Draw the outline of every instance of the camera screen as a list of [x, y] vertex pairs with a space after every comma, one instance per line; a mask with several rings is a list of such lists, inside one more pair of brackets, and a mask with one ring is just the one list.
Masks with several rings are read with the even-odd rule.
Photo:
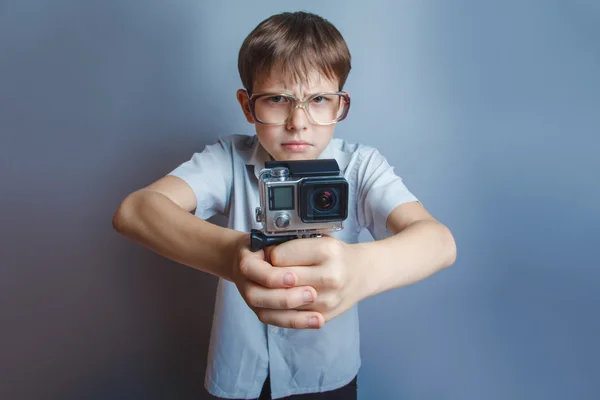
[[294, 210], [293, 192], [294, 186], [275, 186], [277, 187], [270, 188], [271, 192], [270, 200], [271, 198], [270, 207], [271, 210]]

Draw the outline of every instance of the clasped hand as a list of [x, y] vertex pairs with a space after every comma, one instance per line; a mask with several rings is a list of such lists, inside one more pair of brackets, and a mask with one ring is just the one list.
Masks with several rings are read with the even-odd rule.
[[292, 240], [276, 246], [255, 252], [250, 251], [247, 246], [241, 246], [233, 273], [233, 280], [245, 301], [263, 323], [293, 329], [321, 328], [324, 324], [347, 310], [360, 300], [361, 278], [358, 273], [357, 249], [330, 235], [318, 238]]

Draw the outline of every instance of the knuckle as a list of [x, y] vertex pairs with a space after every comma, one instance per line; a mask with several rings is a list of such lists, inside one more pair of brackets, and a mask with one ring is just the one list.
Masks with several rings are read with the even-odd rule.
[[268, 314], [265, 312], [260, 310], [256, 310], [255, 312], [259, 320], [263, 323], [269, 323]]
[[343, 249], [343, 245], [341, 241], [331, 238], [328, 242], [328, 249], [327, 254], [332, 258], [338, 258], [342, 255]]
[[319, 259], [324, 260], [329, 259], [331, 256], [330, 252], [327, 245], [323, 243], [322, 244], [316, 247], [315, 251], [317, 254]]
[[291, 329], [299, 329], [301, 324], [300, 325], [298, 318], [300, 317], [290, 318], [290, 325]]
[[338, 306], [338, 302], [336, 298], [331, 296], [329, 296], [324, 299], [323, 299], [321, 303], [325, 310], [331, 310]]
[[243, 297], [249, 305], [252, 305], [253, 294], [253, 290], [247, 285], [246, 285], [242, 288], [241, 293]]
[[258, 308], [265, 308], [264, 299], [262, 299], [254, 294], [251, 294], [248, 299], [248, 303], [249, 303], [251, 307]]
[[250, 269], [250, 265], [251, 263], [249, 259], [245, 257], [243, 257], [242, 259], [241, 257], [239, 264], [239, 268], [241, 273], [246, 276], [249, 273]]
[[288, 296], [284, 296], [279, 300], [279, 304], [280, 308], [285, 309], [286, 309], [290, 308], [291, 302], [290, 298]]
[[322, 287], [328, 288], [331, 286], [332, 276], [332, 275], [328, 273], [326, 274], [321, 275], [320, 279], [320, 283]]
[[343, 285], [342, 284], [343, 281], [341, 273], [334, 273], [331, 282], [332, 288], [338, 290], [336, 289], [341, 289]]
[[324, 287], [334, 289], [340, 289], [342, 285], [342, 279], [340, 271], [332, 270], [322, 276], [321, 281], [321, 283]]
[[270, 308], [271, 303], [265, 294], [258, 288], [254, 287], [246, 290], [246, 298], [245, 296], [246, 301], [250, 307], [255, 308], [262, 309], [266, 309]]
[[265, 283], [269, 288], [275, 288], [279, 286], [278, 284], [280, 280], [279, 276], [280, 275], [276, 273], [272, 273], [268, 275], [268, 276]]

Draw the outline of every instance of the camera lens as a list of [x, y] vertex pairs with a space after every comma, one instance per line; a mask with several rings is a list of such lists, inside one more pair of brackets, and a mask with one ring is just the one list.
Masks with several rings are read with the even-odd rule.
[[331, 177], [329, 178], [323, 178], [307, 179], [302, 182], [299, 190], [298, 207], [299, 215], [303, 223], [323, 223], [344, 221], [347, 217], [348, 207], [348, 184], [344, 178], [340, 177]]
[[334, 191], [330, 189], [322, 189], [316, 192], [315, 192], [312, 199], [312, 203], [315, 209], [319, 211], [327, 211], [331, 209], [335, 204], [336, 199]]

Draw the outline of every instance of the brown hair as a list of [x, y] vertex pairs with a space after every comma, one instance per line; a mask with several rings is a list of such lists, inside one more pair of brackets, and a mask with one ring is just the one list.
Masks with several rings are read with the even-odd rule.
[[253, 88], [253, 84], [257, 78], [269, 75], [273, 68], [279, 68], [283, 73], [288, 74], [297, 81], [306, 81], [310, 71], [315, 69], [331, 80], [337, 78], [339, 85], [339, 90], [342, 90], [351, 68], [351, 56], [345, 40], [335, 26], [325, 19], [315, 14], [304, 12], [286, 12], [269, 17], [261, 22], [245, 39], [240, 49], [238, 59], [238, 68], [242, 82], [246, 90], [251, 93]]

